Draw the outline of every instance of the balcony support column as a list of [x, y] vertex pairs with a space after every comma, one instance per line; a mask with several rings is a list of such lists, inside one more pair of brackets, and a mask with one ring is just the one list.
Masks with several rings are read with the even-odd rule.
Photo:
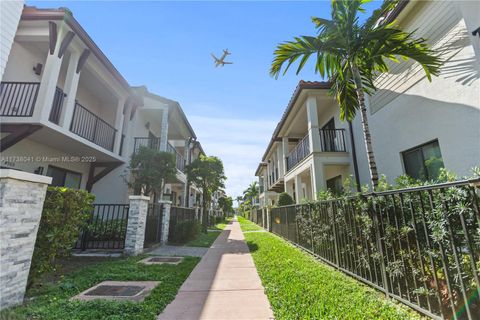
[[121, 142], [122, 133], [123, 129], [124, 117], [124, 111], [126, 107], [127, 102], [125, 98], [119, 98], [116, 111], [115, 118], [115, 122], [114, 126], [116, 130], [115, 136], [114, 140], [113, 151], [115, 154], [119, 154]]
[[296, 175], [294, 179], [295, 179], [295, 194], [296, 204], [300, 204], [302, 196], [302, 180], [300, 175]]
[[282, 156], [283, 170], [283, 174], [284, 176], [287, 172], [288, 171], [287, 166], [287, 157], [289, 153], [288, 146], [289, 148], [289, 138], [287, 137], [283, 137], [282, 140]]
[[317, 106], [316, 97], [312, 96], [309, 96], [306, 101], [308, 128], [309, 140], [310, 152], [321, 152], [321, 143], [320, 136], [318, 119]]
[[285, 172], [284, 169], [284, 158], [285, 158], [283, 150], [283, 145], [281, 144], [279, 144], [277, 148], [277, 160], [278, 174], [278, 178], [283, 177]]
[[318, 193], [326, 188], [326, 186], [324, 174], [324, 163], [322, 162], [320, 157], [314, 155], [313, 159], [313, 163], [311, 169], [311, 179], [312, 191], [314, 200], [318, 200]]
[[160, 151], [166, 152], [167, 151], [168, 137], [168, 124], [169, 126], [168, 119], [169, 115], [168, 108], [164, 108], [162, 114], [162, 119], [160, 133]]
[[65, 82], [64, 91], [66, 95], [60, 118], [59, 125], [68, 130], [70, 129], [70, 125], [72, 121], [75, 105], [76, 100], [76, 96], [80, 75], [80, 71], [78, 74], [76, 71], [80, 55], [78, 52], [75, 51], [71, 53], [69, 60]]
[[[69, 42], [67, 38], [70, 38], [68, 29], [65, 25], [59, 26], [58, 39], [56, 42], [54, 52], [48, 54], [43, 70], [37, 98], [34, 109], [33, 118], [39, 121], [48, 121], [53, 102], [61, 66], [64, 55], [60, 54], [60, 50], [65, 51], [66, 49], [65, 45], [68, 45]], [[54, 29], [57, 30], [56, 23]]]

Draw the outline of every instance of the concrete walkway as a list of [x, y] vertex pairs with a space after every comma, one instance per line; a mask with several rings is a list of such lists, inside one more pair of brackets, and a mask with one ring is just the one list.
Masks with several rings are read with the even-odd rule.
[[160, 320], [219, 319], [225, 320], [230, 319], [243, 319], [254, 320], [273, 319], [273, 314], [256, 269], [238, 222], [236, 221], [226, 227], [181, 287], [176, 297], [158, 318]]

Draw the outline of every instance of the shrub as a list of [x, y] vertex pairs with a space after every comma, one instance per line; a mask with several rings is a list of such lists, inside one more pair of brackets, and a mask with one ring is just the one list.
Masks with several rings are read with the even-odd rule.
[[202, 229], [202, 225], [196, 220], [186, 221], [179, 222], [172, 227], [169, 232], [169, 240], [175, 243], [185, 243], [194, 239], [198, 236]]
[[280, 193], [278, 199], [278, 206], [283, 206], [290, 205], [294, 204], [294, 200], [293, 199], [287, 192], [282, 192], [284, 193]]
[[33, 255], [31, 269], [29, 277], [29, 285], [42, 274], [54, 270], [56, 266], [57, 259], [69, 256], [82, 228], [87, 220], [93, 208], [92, 204], [94, 200], [94, 196], [86, 191], [66, 188], [62, 187], [49, 187], [47, 191]]

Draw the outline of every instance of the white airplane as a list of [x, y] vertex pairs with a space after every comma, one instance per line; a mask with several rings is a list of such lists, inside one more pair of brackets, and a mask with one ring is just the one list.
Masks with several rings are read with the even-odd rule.
[[233, 62], [227, 62], [223, 60], [227, 57], [226, 56], [231, 54], [232, 53], [228, 52], [228, 49], [224, 49], [223, 52], [223, 54], [220, 59], [218, 58], [212, 53], [211, 54], [214, 59], [215, 67], [222, 66], [222, 67], [226, 64], [233, 64]]

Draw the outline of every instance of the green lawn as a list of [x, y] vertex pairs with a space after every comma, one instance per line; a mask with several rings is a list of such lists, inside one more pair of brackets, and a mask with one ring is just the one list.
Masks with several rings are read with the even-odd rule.
[[[142, 256], [105, 262], [84, 268], [78, 271], [67, 274], [62, 280], [53, 285], [49, 285], [30, 293], [35, 298], [25, 305], [0, 312], [0, 319], [77, 319], [81, 320], [114, 319], [154, 319], [174, 298], [179, 288], [198, 262], [200, 258], [187, 257], [178, 265], [140, 265], [136, 262], [146, 256]], [[142, 303], [126, 302], [119, 302], [100, 300], [87, 302], [69, 301], [69, 298], [104, 280], [120, 280], [157, 281], [161, 282]]]
[[387, 299], [378, 292], [316, 260], [311, 256], [276, 236], [266, 232], [264, 233], [246, 233], [245, 236], [275, 315], [276, 319], [387, 319], [419, 319], [420, 317], [417, 313], [406, 307], [401, 306], [397, 303]]
[[222, 230], [218, 230], [214, 231], [209, 231], [206, 233], [201, 232], [195, 239], [185, 243], [185, 246], [196, 247], [210, 247], [216, 239], [220, 234]]
[[249, 231], [264, 230], [264, 229], [251, 221], [243, 217], [239, 216], [237, 216], [238, 221], [240, 224], [242, 232], [243, 231]]

